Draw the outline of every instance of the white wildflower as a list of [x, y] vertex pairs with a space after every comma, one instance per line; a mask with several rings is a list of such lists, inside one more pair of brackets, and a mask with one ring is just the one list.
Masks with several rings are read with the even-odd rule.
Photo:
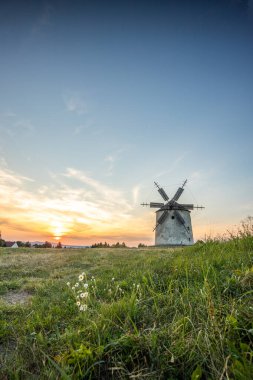
[[75, 287], [73, 285], [72, 290], [75, 290]]
[[115, 280], [114, 276], [111, 281], [114, 282]]
[[79, 285], [79, 283], [77, 283], [76, 282], [75, 287], [78, 287]]
[[88, 307], [87, 306], [86, 304], [80, 306], [80, 311], [86, 311]]
[[87, 298], [88, 296], [88, 292], [85, 292], [80, 294], [81, 298]]
[[70, 286], [70, 282], [67, 282], [67, 286]]
[[81, 302], [80, 304], [80, 301], [78, 301], [76, 302], [77, 306], [80, 306]]
[[86, 283], [83, 285], [86, 290], [88, 288], [88, 284]]
[[84, 277], [83, 275], [79, 275], [79, 281], [83, 281]]

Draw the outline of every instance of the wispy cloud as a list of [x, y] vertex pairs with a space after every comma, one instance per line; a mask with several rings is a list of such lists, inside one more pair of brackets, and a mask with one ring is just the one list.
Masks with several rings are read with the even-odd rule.
[[6, 164], [5, 160], [1, 159], [0, 162], [1, 166], [0, 171], [0, 182], [2, 186], [7, 185], [7, 186], [11, 184], [12, 185], [20, 185], [24, 183], [26, 181], [32, 182], [34, 181], [30, 178], [20, 175], [17, 174], [8, 169]]
[[81, 95], [77, 93], [68, 93], [63, 96], [64, 101], [67, 111], [75, 113], [81, 115], [81, 114], [85, 114], [88, 112], [88, 108], [87, 103]]
[[87, 126], [83, 125], [79, 125], [75, 127], [74, 130], [74, 135], [76, 135], [80, 134], [83, 130], [87, 129]]
[[78, 135], [85, 131], [87, 132], [87, 131], [91, 132], [91, 130], [93, 134], [96, 133], [95, 124], [94, 120], [92, 118], [88, 117], [83, 123], [78, 125], [73, 128], [74, 132], [74, 135]]
[[33, 132], [35, 128], [30, 119], [23, 118], [16, 114], [11, 112], [8, 112], [1, 115], [0, 116], [0, 130], [3, 135], [6, 135], [12, 138], [21, 134], [24, 134], [29, 135]]
[[33, 25], [32, 30], [32, 34], [35, 35], [40, 32], [47, 27], [51, 23], [53, 11], [53, 7], [52, 4], [48, 3], [45, 3], [39, 14]]
[[122, 153], [126, 151], [126, 147], [122, 147], [124, 148], [117, 149], [116, 151], [112, 152], [109, 154], [105, 156], [104, 161], [107, 165], [106, 172], [105, 174], [108, 176], [110, 176], [112, 175], [116, 164], [120, 159]]
[[179, 164], [183, 161], [187, 154], [187, 152], [185, 152], [177, 157], [172, 161], [168, 163], [168, 169], [165, 170], [160, 172], [155, 176], [156, 178], [165, 176], [166, 175], [171, 174], [173, 172], [178, 169]]
[[[55, 180], [49, 184], [36, 188], [36, 183], [29, 189], [29, 183], [33, 180], [12, 171], [4, 164], [0, 171], [0, 202], [2, 229], [15, 230], [36, 233], [40, 236], [57, 237], [63, 239], [80, 239], [90, 241], [100, 236], [100, 240], [107, 236], [115, 237], [120, 236], [126, 241], [136, 238], [137, 231], [145, 235], [145, 225], [136, 218], [134, 220], [134, 205], [130, 194], [126, 194], [122, 191], [108, 186], [82, 171], [68, 167], [64, 173], [55, 175]], [[138, 195], [138, 187], [133, 189], [132, 195], [135, 202]], [[139, 224], [139, 228], [134, 228], [134, 221]]]
[[113, 174], [114, 164], [115, 166], [116, 157], [112, 155], [109, 155], [105, 157], [104, 161], [107, 163], [108, 163], [107, 174], [107, 175], [111, 175]]
[[132, 192], [133, 199], [133, 203], [136, 205], [139, 201], [140, 187], [141, 189], [140, 185], [137, 185], [133, 187]]
[[34, 130], [34, 126], [32, 124], [30, 120], [26, 120], [22, 119], [23, 120], [18, 120], [14, 123], [14, 127], [17, 129], [29, 132], [32, 132]]

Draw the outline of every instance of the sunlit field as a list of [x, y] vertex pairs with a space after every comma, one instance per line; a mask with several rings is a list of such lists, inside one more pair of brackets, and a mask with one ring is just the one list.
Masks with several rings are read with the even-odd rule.
[[0, 293], [1, 297], [0, 370], [0, 379], [194, 379], [234, 379], [247, 380], [253, 377], [253, 238], [249, 236], [233, 237], [228, 242], [210, 241], [187, 248], [169, 249], [148, 248], [136, 249], [16, 249], [0, 248], [1, 278]]

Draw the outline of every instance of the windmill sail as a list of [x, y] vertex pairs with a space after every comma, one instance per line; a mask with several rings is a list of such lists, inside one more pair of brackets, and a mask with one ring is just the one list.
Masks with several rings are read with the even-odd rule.
[[172, 202], [174, 203], [175, 202], [179, 199], [184, 190], [182, 187], [179, 187], [177, 191], [171, 201]]
[[163, 188], [159, 188], [161, 187], [155, 182], [154, 182], [156, 186], [158, 189], [158, 191], [164, 200], [167, 201], [169, 200], [169, 198]]
[[194, 209], [194, 205], [192, 204], [177, 204], [178, 207], [181, 208], [189, 210], [193, 210]]
[[174, 212], [178, 221], [182, 224], [187, 232], [188, 234], [189, 232], [189, 231], [186, 226], [185, 223], [185, 221], [181, 214], [176, 210]]
[[159, 224], [163, 224], [166, 219], [168, 215], [168, 211], [164, 211], [157, 221], [157, 223], [154, 229], [155, 231], [156, 229], [157, 228]]
[[150, 202], [150, 208], [162, 208], [164, 205], [164, 203], [152, 202]]
[[159, 188], [158, 191], [164, 200], [167, 201], [169, 200], [169, 198], [163, 188]]
[[181, 215], [176, 209], [174, 212], [176, 216], [176, 217], [181, 224], [185, 225], [185, 221]]
[[184, 187], [187, 182], [187, 180], [185, 180], [182, 186], [178, 188], [178, 189], [174, 196], [170, 202], [171, 203], [173, 204], [175, 202], [179, 199], [184, 190]]
[[157, 222], [158, 224], [162, 224], [164, 222], [168, 215], [168, 211], [164, 211], [163, 213], [159, 218]]

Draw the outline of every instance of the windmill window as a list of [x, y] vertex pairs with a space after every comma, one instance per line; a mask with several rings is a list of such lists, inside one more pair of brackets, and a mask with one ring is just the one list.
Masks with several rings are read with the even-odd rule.
[[174, 219], [176, 217], [172, 216], [171, 219]]
[[191, 240], [189, 237], [189, 242]]
[[189, 226], [187, 227], [188, 231], [190, 230]]

